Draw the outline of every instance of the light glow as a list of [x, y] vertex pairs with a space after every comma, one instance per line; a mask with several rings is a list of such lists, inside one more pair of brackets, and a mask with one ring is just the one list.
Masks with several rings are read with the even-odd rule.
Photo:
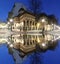
[[13, 44], [10, 44], [10, 47], [13, 47]]
[[44, 43], [40, 44], [44, 47], [47, 45]]
[[41, 23], [37, 23], [37, 27], [39, 28], [40, 24]]
[[42, 22], [45, 22], [45, 18], [44, 19], [43, 17]]
[[8, 20], [11, 22], [13, 22], [13, 19]]

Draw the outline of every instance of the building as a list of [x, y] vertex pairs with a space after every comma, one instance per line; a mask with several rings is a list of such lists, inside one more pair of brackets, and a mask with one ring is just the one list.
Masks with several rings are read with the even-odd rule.
[[[41, 14], [37, 15], [38, 18], [38, 20], [36, 20], [36, 17], [34, 15], [34, 14], [28, 11], [26, 11], [24, 8], [20, 8], [18, 12], [19, 14], [16, 16], [13, 17], [11, 16], [12, 18], [9, 19], [9, 21], [12, 21], [10, 22], [12, 26], [12, 31], [14, 31], [15, 30], [16, 31], [16, 30], [21, 32], [22, 31], [23, 32], [23, 31], [29, 32], [29, 31], [31, 32], [31, 31], [33, 32], [35, 30], [37, 31], [37, 30], [45, 30], [45, 31], [49, 31], [54, 29], [54, 25], [53, 24], [57, 24], [57, 19], [54, 16], [51, 15], [47, 15], [45, 13], [41, 13]], [[38, 31], [38, 32], [40, 32]], [[11, 19], [11, 20], [10, 19]], [[33, 30], [33, 31], [32, 30]]]
[[14, 48], [19, 50], [19, 49], [25, 53], [32, 52], [30, 51], [36, 50], [36, 45], [38, 45], [39, 49], [45, 50], [49, 48], [49, 43], [52, 39], [53, 41], [54, 36], [53, 36], [49, 34], [46, 33], [53, 30], [54, 30], [54, 25], [57, 24], [57, 21], [55, 17], [51, 15], [46, 15], [48, 14], [42, 13], [40, 14], [35, 16], [32, 12], [26, 10], [26, 8], [21, 6], [20, 9], [19, 8], [16, 15], [12, 14], [15, 13], [12, 11], [16, 10], [15, 7], [16, 9], [16, 4], [15, 4], [12, 10], [9, 14], [8, 16], [8, 20], [7, 25], [8, 23], [8, 28], [12, 30], [11, 31], [15, 33], [16, 34], [11, 35], [11, 39], [10, 43], [11, 41], [10, 45], [11, 47], [15, 47]]

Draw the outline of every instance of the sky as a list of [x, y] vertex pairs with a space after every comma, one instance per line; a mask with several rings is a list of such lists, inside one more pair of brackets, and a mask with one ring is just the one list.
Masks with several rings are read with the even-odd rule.
[[[59, 22], [60, 24], [60, 12], [59, 14], [60, 10], [60, 0], [42, 0], [42, 11], [46, 13], [47, 14], [51, 14], [55, 15]], [[27, 6], [29, 6], [28, 0], [0, 0], [0, 20], [6, 21], [6, 20], [8, 16], [8, 12], [11, 11], [12, 8], [15, 2], [19, 2], [25, 4]]]
[[[49, 15], [51, 14], [55, 15], [58, 20], [59, 25], [60, 23], [60, 0], [42, 0], [42, 11]], [[0, 0], [0, 20], [5, 21], [6, 21], [6, 20], [8, 16], [8, 12], [11, 11], [12, 8], [15, 2], [19, 2], [25, 4], [27, 6], [29, 6], [28, 1], [29, 0]], [[58, 46], [55, 51], [48, 51], [45, 53], [43, 53], [43, 57], [44, 55], [43, 60], [44, 62], [42, 63], [47, 64], [60, 64], [60, 46]], [[25, 63], [28, 64], [28, 63], [29, 62]], [[59, 43], [59, 45], [60, 45], [60, 44]]]

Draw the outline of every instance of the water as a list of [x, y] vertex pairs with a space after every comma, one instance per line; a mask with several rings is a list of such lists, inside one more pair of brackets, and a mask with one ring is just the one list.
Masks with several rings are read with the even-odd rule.
[[[45, 52], [44, 53], [40, 53], [40, 52], [39, 53], [31, 53], [31, 54], [26, 55], [24, 58], [21, 58], [20, 56], [19, 57], [17, 53], [14, 53], [15, 58], [17, 57], [16, 61], [14, 61], [13, 56], [11, 54], [9, 54], [9, 50], [8, 51], [7, 44], [2, 44], [2, 45], [0, 45], [0, 64], [15, 64], [16, 63], [16, 64], [59, 64], [60, 63], [60, 42], [58, 41], [58, 46], [54, 50], [48, 50]], [[48, 32], [49, 34], [53, 34], [54, 36], [56, 36], [56, 38], [53, 40], [60, 39], [60, 27], [55, 27], [58, 28], [58, 30], [52, 31], [51, 32]], [[40, 36], [36, 39], [39, 42], [39, 38], [41, 39]], [[48, 35], [49, 37], [51, 36]], [[32, 39], [33, 40], [34, 37]], [[59, 32], [58, 31], [59, 30]], [[46, 41], [46, 42], [48, 42]], [[36, 34], [35, 34], [36, 35]], [[47, 35], [46, 35], [47, 36]], [[30, 36], [29, 36], [30, 37]], [[58, 37], [57, 37], [58, 36]], [[31, 38], [30, 39], [31, 39]], [[44, 38], [43, 38], [44, 39]], [[16, 52], [16, 51], [15, 52]], [[42, 58], [41, 58], [42, 57]]]
[[9, 54], [8, 49], [6, 44], [2, 44], [1, 46], [0, 44], [0, 64], [15, 64], [14, 60], [13, 59], [12, 55]]
[[[40, 59], [40, 61], [42, 61], [42, 63], [40, 62], [39, 64], [41, 63], [41, 64], [59, 64], [60, 63], [60, 43], [58, 45], [55, 50], [51, 51], [49, 50], [45, 52], [46, 53], [36, 54], [40, 56], [38, 58]], [[12, 55], [10, 55], [6, 44], [0, 45], [0, 64], [15, 64], [15, 62], [13, 58]], [[33, 61], [33, 59], [36, 59], [36, 58], [34, 58], [34, 53], [31, 54], [24, 57], [22, 60], [23, 60], [23, 63], [22, 64], [32, 64], [33, 62], [36, 62], [35, 60]], [[36, 64], [36, 63], [33, 63]], [[42, 57], [42, 58], [41, 58]], [[24, 60], [23, 59], [24, 59]], [[38, 63], [38, 62], [37, 62]]]

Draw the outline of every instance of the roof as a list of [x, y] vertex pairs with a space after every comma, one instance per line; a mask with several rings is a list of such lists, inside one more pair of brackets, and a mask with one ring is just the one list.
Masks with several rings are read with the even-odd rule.
[[26, 13], [34, 16], [34, 14], [32, 12], [28, 11], [23, 8], [22, 8], [20, 9], [19, 10], [19, 14], [16, 16], [18, 17]]
[[26, 9], [26, 7], [21, 3], [15, 3], [11, 11], [13, 14], [11, 16], [13, 17], [18, 15], [19, 14], [19, 10], [22, 8]]

